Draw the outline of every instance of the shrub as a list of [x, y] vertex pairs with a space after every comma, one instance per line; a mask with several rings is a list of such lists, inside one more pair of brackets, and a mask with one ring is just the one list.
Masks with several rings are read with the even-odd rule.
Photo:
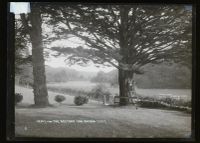
[[151, 102], [156, 101], [156, 98], [150, 97], [146, 96], [148, 97], [138, 97], [142, 100], [149, 101], [153, 101]]
[[178, 106], [191, 107], [191, 101], [187, 101], [183, 99], [179, 99], [181, 100], [177, 100], [173, 101], [176, 103], [174, 104]]
[[166, 97], [159, 99], [156, 101], [163, 102], [170, 105], [171, 106], [178, 106], [191, 107], [191, 101], [189, 101], [182, 99], [178, 99], [171, 97]]
[[75, 96], [74, 99], [74, 103], [79, 106], [84, 104], [88, 103], [89, 100], [88, 97], [79, 95], [80, 96]]
[[159, 102], [155, 101], [142, 100], [138, 102], [138, 103], [140, 107], [153, 108], [162, 108], [167, 107]]
[[136, 102], [138, 103], [140, 107], [152, 108], [169, 109], [181, 111], [184, 111], [188, 113], [191, 113], [191, 101], [187, 101], [183, 99], [176, 99], [172, 97], [164, 97], [160, 99], [153, 97], [146, 97], [139, 96], [138, 95], [139, 101]]
[[174, 99], [171, 97], [165, 97], [160, 100], [161, 101], [168, 104], [173, 105], [175, 104], [175, 99]]
[[192, 105], [191, 101], [186, 101], [184, 102], [183, 102], [182, 106], [188, 107], [192, 107]]
[[15, 93], [15, 104], [16, 104], [22, 101], [23, 99], [23, 95], [20, 93]]
[[60, 103], [64, 101], [66, 99], [65, 96], [61, 95], [56, 95], [54, 99], [56, 102]]
[[104, 94], [106, 97], [107, 97], [111, 95], [110, 91], [108, 89], [105, 85], [101, 84], [100, 84], [96, 86], [91, 90], [91, 93], [90, 91], [89, 96], [94, 98], [97, 99], [102, 99]]

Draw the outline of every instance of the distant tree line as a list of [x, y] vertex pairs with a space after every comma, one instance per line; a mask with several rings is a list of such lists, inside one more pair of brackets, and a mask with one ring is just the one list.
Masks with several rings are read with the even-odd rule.
[[[86, 80], [90, 80], [92, 76], [93, 78], [95, 75], [88, 72], [80, 72], [73, 69], [58, 67], [59, 68], [55, 68], [48, 66], [46, 66], [46, 79], [47, 83], [52, 82], [65, 82], [77, 80], [79, 81]], [[28, 85], [31, 86], [33, 85], [33, 78], [32, 65], [30, 64], [23, 64], [17, 67], [21, 68], [19, 73], [16, 73], [16, 84], [26, 86]]]
[[[136, 75], [136, 86], [139, 88], [171, 88], [178, 89], [191, 88], [191, 69], [187, 67], [180, 64], [175, 64], [164, 63], [156, 65], [150, 64], [145, 66], [143, 70], [144, 70], [144, 74], [140, 75]], [[91, 82], [102, 83], [110, 83], [111, 87], [112, 86], [118, 87], [118, 71], [116, 70], [106, 73], [102, 71], [100, 71], [95, 75], [88, 77], [88, 73], [82, 73], [72, 69], [58, 68], [54, 68], [47, 66], [46, 67], [46, 71], [47, 83], [50, 82], [66, 82], [74, 80], [90, 80]], [[16, 75], [17, 79], [16, 80], [16, 84], [33, 86], [33, 77], [31, 68], [32, 68], [30, 64], [25, 64], [20, 66], [21, 70], [21, 72], [17, 74]]]
[[[178, 64], [172, 63], [174, 64], [164, 63], [162, 64], [156, 65], [150, 64], [145, 66], [144, 69], [145, 73], [142, 75], [136, 75], [136, 86], [139, 88], [163, 88], [178, 89], [191, 88], [191, 71], [188, 67]], [[92, 82], [96, 82], [100, 83], [103, 82], [107, 82], [111, 84], [113, 86], [117, 86], [118, 84], [118, 74], [117, 70], [115, 70], [108, 73], [104, 73], [103, 71], [98, 72], [98, 73], [95, 77], [91, 79]]]
[[46, 70], [47, 82], [67, 82], [73, 80], [84, 80], [84, 77], [80, 75], [78, 71], [72, 69], [62, 68], [54, 68], [47, 66], [46, 65]]

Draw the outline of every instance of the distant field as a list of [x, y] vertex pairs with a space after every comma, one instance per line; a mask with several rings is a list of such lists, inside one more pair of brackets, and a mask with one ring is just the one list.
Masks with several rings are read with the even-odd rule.
[[64, 88], [68, 88], [80, 90], [89, 91], [94, 87], [96, 86], [96, 83], [94, 83], [87, 81], [71, 81], [67, 82], [65, 82], [61, 83], [63, 82], [55, 83], [51, 83], [46, 85], [49, 87], [53, 87]]
[[[159, 97], [168, 96], [176, 98], [180, 98], [186, 100], [191, 100], [191, 89], [139, 89], [137, 88], [136, 90], [138, 94], [146, 96], [153, 96], [159, 98]], [[68, 89], [80, 91], [88, 92], [98, 84], [87, 81], [69, 81], [71, 82], [59, 83], [51, 83], [47, 85], [48, 87], [57, 88], [58, 90], [58, 91], [62, 89]], [[105, 84], [113, 95], [114, 95], [119, 92], [119, 91], [118, 87], [111, 87], [108, 83], [104, 83], [104, 86]]]
[[191, 89], [137, 89], [137, 93], [142, 95], [151, 96], [157, 96], [159, 97], [168, 96], [176, 98], [179, 97], [186, 100], [191, 100]]

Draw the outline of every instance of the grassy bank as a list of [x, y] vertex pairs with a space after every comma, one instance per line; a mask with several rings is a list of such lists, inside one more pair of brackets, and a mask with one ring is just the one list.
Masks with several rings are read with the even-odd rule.
[[[134, 106], [117, 107], [109, 106], [102, 105], [102, 103], [91, 100], [90, 99], [89, 103], [82, 106], [78, 106], [74, 105], [73, 101], [73, 97], [66, 94], [62, 94], [67, 98], [62, 104], [57, 104], [54, 99], [55, 96], [61, 93], [52, 92], [48, 91], [49, 97], [49, 102], [54, 106], [43, 108], [34, 108], [29, 106], [34, 103], [34, 102], [32, 89], [16, 86], [15, 92], [22, 93], [23, 97], [24, 97], [21, 103], [18, 104], [15, 108], [15, 132], [16, 136], [27, 137], [77, 137], [84, 138], [99, 137], [114, 138], [118, 137], [131, 138], [189, 138], [191, 134], [191, 115], [183, 112], [156, 109], [140, 108], [136, 110]], [[80, 121], [96, 121], [91, 123], [77, 122]], [[73, 123], [63, 122], [64, 121], [73, 121], [77, 121]]]

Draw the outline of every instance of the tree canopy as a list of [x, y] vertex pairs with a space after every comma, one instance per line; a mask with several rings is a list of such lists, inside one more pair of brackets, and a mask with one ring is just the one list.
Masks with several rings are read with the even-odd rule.
[[30, 64], [31, 62], [31, 56], [28, 52], [28, 47], [29, 41], [28, 43], [29, 38], [22, 24], [20, 19], [16, 19], [15, 22], [15, 72], [16, 74], [20, 74], [21, 73], [23, 69], [22, 66], [25, 64]]
[[120, 69], [137, 72], [143, 66], [149, 63], [158, 63], [167, 60], [175, 59], [180, 62], [180, 61], [184, 62], [185, 57], [191, 58], [191, 22], [192, 15], [191, 11], [186, 9], [184, 5], [84, 5], [78, 4], [80, 5], [58, 5], [53, 7], [46, 7], [45, 11], [50, 14], [49, 20], [49, 24], [53, 25], [53, 32], [61, 38], [65, 38], [67, 34], [77, 37], [81, 40], [85, 41], [85, 44], [78, 47], [52, 47], [52, 50], [56, 50], [58, 52], [57, 56], [61, 54], [65, 54], [69, 63], [85, 64], [90, 61], [92, 61], [97, 64], [103, 64], [106, 66], [113, 66]]

